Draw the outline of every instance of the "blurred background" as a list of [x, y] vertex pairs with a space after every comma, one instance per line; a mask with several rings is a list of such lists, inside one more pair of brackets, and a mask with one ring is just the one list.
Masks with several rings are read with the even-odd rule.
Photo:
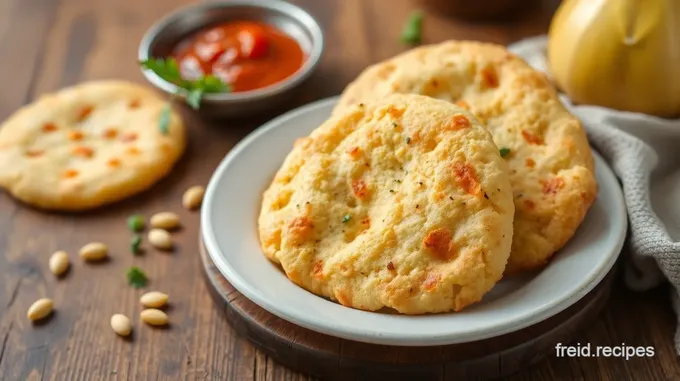
[[[184, 0], [144, 1], [124, 0], [0, 0], [0, 48], [2, 52], [0, 83], [5, 84], [5, 90], [0, 92], [0, 115], [6, 116], [35, 95], [90, 79], [107, 78], [120, 78], [143, 82], [136, 60], [137, 47], [144, 32], [160, 17], [177, 8], [195, 2]], [[315, 77], [324, 77], [324, 82], [309, 81], [308, 87], [323, 83], [319, 88], [305, 94], [314, 94], [319, 98], [339, 93], [345, 84], [369, 63], [386, 58], [407, 48], [399, 44], [399, 33], [410, 12], [416, 9], [423, 9], [427, 12], [423, 30], [424, 44], [450, 38], [483, 40], [505, 43], [547, 31], [551, 16], [560, 2], [556, 0], [375, 0], [295, 0], [290, 1], [305, 8], [318, 19], [325, 31], [327, 47], [322, 68]]]

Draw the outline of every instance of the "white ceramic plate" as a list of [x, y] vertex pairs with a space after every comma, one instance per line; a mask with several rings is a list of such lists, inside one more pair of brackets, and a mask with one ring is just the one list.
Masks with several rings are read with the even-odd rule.
[[261, 196], [297, 138], [305, 136], [327, 119], [337, 99], [333, 98], [311, 104], [286, 114], [259, 128], [234, 147], [217, 169], [208, 186], [202, 210], [201, 220], [204, 242], [211, 257], [221, 272], [236, 289], [259, 306], [282, 318], [305, 328], [346, 339], [379, 344], [418, 346], [441, 345], [479, 340], [511, 332], [532, 325], [556, 314], [578, 301], [598, 284], [613, 266], [623, 245], [627, 223], [622, 193], [616, 178], [600, 156], [596, 154], [596, 171], [600, 188], [598, 197], [575, 236], [547, 267], [538, 273], [503, 280], [480, 302], [458, 313], [414, 316], [368, 312], [352, 309], [314, 295], [290, 282], [280, 269], [265, 258], [258, 244], [257, 225]]

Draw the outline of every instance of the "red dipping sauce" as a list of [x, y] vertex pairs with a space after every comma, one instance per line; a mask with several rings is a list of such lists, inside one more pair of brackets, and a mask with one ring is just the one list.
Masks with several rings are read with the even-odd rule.
[[171, 55], [177, 60], [181, 76], [187, 80], [194, 80], [206, 75], [212, 74], [231, 86], [231, 92], [241, 92], [259, 89], [272, 85], [289, 77], [295, 73], [303, 66], [306, 56], [297, 41], [276, 28], [265, 23], [253, 21], [232, 21], [202, 30], [180, 42], [173, 50]]

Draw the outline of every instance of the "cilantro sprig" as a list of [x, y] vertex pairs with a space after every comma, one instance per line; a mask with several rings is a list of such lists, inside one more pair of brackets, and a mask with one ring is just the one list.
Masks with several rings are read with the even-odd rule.
[[[151, 58], [139, 63], [144, 68], [152, 71], [161, 78], [170, 83], [175, 84], [179, 88], [175, 96], [184, 94], [186, 103], [195, 110], [199, 109], [203, 95], [211, 93], [223, 93], [232, 91], [230, 85], [224, 82], [219, 78], [213, 75], [206, 75], [194, 80], [189, 80], [182, 78], [177, 61], [171, 57], [166, 58]], [[167, 134], [168, 127], [170, 123], [170, 107], [168, 106], [163, 109], [159, 118], [159, 128], [164, 135]]]
[[138, 267], [133, 266], [128, 269], [126, 274], [128, 282], [132, 287], [137, 288], [142, 288], [146, 285], [147, 281], [147, 277], [143, 270]]
[[130, 230], [134, 232], [139, 232], [143, 230], [145, 226], [145, 221], [143, 216], [139, 214], [135, 214], [128, 217], [127, 223]]
[[152, 58], [139, 63], [144, 68], [152, 71], [164, 80], [174, 84], [186, 92], [186, 101], [192, 108], [197, 109], [200, 107], [200, 102], [204, 94], [213, 93], [222, 93], [231, 91], [230, 86], [214, 75], [206, 75], [194, 80], [187, 80], [182, 77], [176, 59], [171, 57], [167, 58]]
[[167, 135], [168, 133], [171, 116], [171, 110], [172, 112], [171, 104], [169, 103], [162, 108], [159, 118], [159, 129], [163, 135]]
[[402, 30], [401, 37], [401, 42], [405, 44], [414, 45], [420, 44], [422, 37], [422, 30], [424, 13], [420, 11], [413, 11], [409, 16]]
[[142, 242], [142, 237], [139, 235], [135, 235], [131, 238], [130, 243], [130, 250], [133, 254], [134, 255], [140, 255], [141, 251], [140, 247]]

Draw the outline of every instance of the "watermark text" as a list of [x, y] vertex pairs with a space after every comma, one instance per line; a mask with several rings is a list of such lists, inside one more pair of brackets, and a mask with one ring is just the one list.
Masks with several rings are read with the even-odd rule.
[[584, 344], [578, 343], [575, 345], [563, 345], [562, 343], [558, 343], [555, 347], [556, 357], [616, 357], [628, 359], [636, 357], [653, 357], [655, 354], [655, 348], [651, 346], [633, 346], [622, 343], [621, 345], [613, 346], [595, 346], [588, 343]]

